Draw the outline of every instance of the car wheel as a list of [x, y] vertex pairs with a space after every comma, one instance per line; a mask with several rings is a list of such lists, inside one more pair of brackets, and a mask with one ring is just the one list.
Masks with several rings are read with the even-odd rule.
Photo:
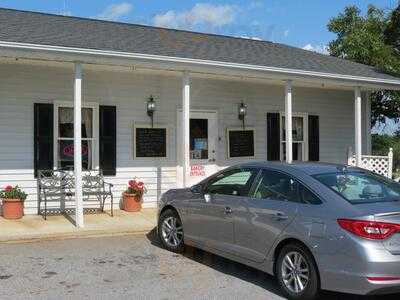
[[317, 298], [320, 288], [318, 271], [314, 260], [310, 252], [306, 248], [299, 244], [290, 244], [283, 247], [278, 256], [276, 267], [276, 274], [280, 286], [285, 295], [288, 299], [299, 300], [311, 300]]
[[164, 247], [168, 250], [175, 252], [182, 252], [184, 249], [184, 244], [183, 240], [184, 236], [182, 223], [179, 216], [175, 210], [169, 209], [161, 213], [159, 220], [158, 227], [158, 235]]

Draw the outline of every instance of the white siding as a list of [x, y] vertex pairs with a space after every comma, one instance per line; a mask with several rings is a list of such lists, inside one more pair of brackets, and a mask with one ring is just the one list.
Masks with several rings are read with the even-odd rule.
[[[159, 195], [166, 190], [176, 186], [176, 125], [177, 111], [181, 106], [181, 78], [171, 76], [140, 74], [136, 72], [84, 71], [83, 86], [84, 102], [96, 102], [102, 105], [115, 105], [117, 109], [117, 176], [107, 180], [115, 184], [115, 196], [118, 201], [129, 179], [136, 177], [144, 180], [149, 190], [144, 199], [145, 206], [154, 206]], [[28, 192], [29, 197], [26, 203], [26, 213], [35, 213], [37, 204], [36, 195], [36, 182], [33, 175], [33, 102], [73, 101], [73, 73], [72, 68], [51, 67], [16, 64], [2, 64], [0, 71], [0, 187], [9, 184], [17, 184]], [[210, 109], [218, 111], [219, 123], [219, 135], [217, 159], [218, 166], [226, 166], [238, 161], [227, 159], [225, 137], [227, 127], [237, 127], [241, 125], [237, 117], [237, 104], [243, 101], [248, 104], [248, 113], [245, 124], [256, 129], [256, 159], [266, 159], [266, 112], [284, 111], [284, 87], [280, 86], [233, 82], [222, 80], [193, 78], [191, 105], [193, 109]], [[354, 145], [354, 97], [353, 92], [293, 87], [293, 112], [303, 112], [320, 116], [320, 161], [337, 162], [344, 162], [346, 158], [346, 148]], [[155, 116], [155, 123], [167, 125], [169, 129], [169, 158], [162, 160], [147, 160], [133, 159], [133, 123], [146, 124], [150, 122], [145, 110], [145, 102], [150, 94], [156, 95], [157, 109]]]

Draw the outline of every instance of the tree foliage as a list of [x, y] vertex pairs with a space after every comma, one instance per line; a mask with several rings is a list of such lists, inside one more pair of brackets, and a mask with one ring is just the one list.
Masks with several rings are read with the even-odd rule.
[[385, 156], [387, 155], [390, 148], [394, 149], [393, 150], [393, 166], [394, 170], [399, 170], [400, 168], [400, 141], [399, 137], [395, 136], [387, 135], [372, 134], [372, 154], [375, 155], [381, 155]]
[[[368, 8], [366, 15], [362, 15], [360, 10], [355, 6], [346, 7], [344, 11], [337, 16], [331, 19], [328, 25], [329, 30], [337, 35], [336, 39], [330, 42], [328, 48], [331, 55], [364, 64], [370, 65], [381, 71], [400, 77], [400, 5], [392, 11], [388, 12], [371, 5]], [[400, 92], [384, 90], [372, 93], [371, 100], [372, 126], [379, 122], [384, 123], [386, 118], [400, 121]]]

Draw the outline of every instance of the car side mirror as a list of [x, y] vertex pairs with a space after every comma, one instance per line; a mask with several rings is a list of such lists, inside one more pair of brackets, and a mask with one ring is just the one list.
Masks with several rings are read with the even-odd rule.
[[197, 185], [195, 185], [190, 188], [191, 192], [194, 194], [201, 194], [203, 189], [201, 185], [199, 184]]

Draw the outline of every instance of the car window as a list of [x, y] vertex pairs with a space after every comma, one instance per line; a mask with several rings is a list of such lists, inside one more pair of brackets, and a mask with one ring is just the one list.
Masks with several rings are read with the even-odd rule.
[[215, 194], [229, 195], [240, 196], [248, 196], [248, 194], [254, 179], [258, 172], [259, 171], [255, 169], [246, 168], [242, 169], [237, 169], [229, 170], [218, 175], [214, 178], [210, 180], [205, 189], [206, 193]]
[[306, 187], [302, 184], [299, 183], [299, 192], [300, 198], [303, 203], [308, 204], [317, 205], [322, 204], [322, 201], [313, 193]]
[[353, 172], [339, 171], [341, 172], [313, 175], [316, 179], [337, 193], [352, 204], [376, 202], [399, 201], [400, 199], [400, 185], [397, 183], [371, 173], [357, 172]]
[[294, 202], [299, 202], [300, 200], [298, 196], [298, 182], [291, 177], [283, 173], [278, 172], [269, 170], [264, 170], [257, 184], [253, 194], [254, 198], [265, 199], [286, 200]]
[[320, 199], [306, 187], [298, 181], [287, 175], [283, 173], [269, 170], [264, 170], [261, 175], [260, 180], [256, 183], [256, 187], [253, 194], [254, 198], [263, 199], [288, 200], [288, 201], [314, 205], [322, 203]]

